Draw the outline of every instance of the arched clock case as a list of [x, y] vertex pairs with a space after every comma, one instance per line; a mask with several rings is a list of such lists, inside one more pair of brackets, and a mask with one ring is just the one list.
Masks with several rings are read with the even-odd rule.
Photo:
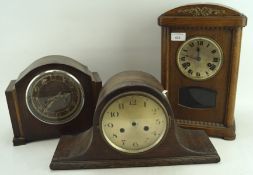
[[109, 79], [102, 89], [99, 96], [93, 120], [93, 127], [82, 133], [75, 135], [65, 135], [61, 137], [53, 157], [50, 168], [54, 170], [65, 169], [112, 168], [121, 167], [154, 166], [200, 163], [210, 163], [219, 162], [219, 156], [204, 131], [182, 129], [177, 127], [173, 117], [173, 113], [168, 100], [165, 94], [166, 93], [159, 82], [151, 75], [143, 72], [135, 71], [127, 71], [117, 74]]
[[6, 90], [6, 96], [10, 114], [14, 134], [13, 145], [20, 145], [28, 142], [58, 137], [63, 134], [79, 133], [88, 129], [92, 124], [92, 119], [98, 95], [102, 85], [99, 75], [95, 72], [90, 72], [87, 67], [70, 58], [57, 55], [52, 55], [37, 60], [24, 70], [16, 80], [11, 81]]

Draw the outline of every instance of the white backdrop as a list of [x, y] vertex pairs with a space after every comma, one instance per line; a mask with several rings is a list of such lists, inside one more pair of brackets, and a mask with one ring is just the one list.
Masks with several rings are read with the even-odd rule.
[[[142, 70], [150, 73], [160, 79], [160, 43], [161, 30], [157, 23], [158, 16], [166, 11], [175, 7], [189, 3], [204, 2], [209, 1], [183, 0], [158, 0], [154, 1], [134, 0], [123, 1], [115, 0], [93, 0], [89, 1], [81, 0], [43, 0], [39, 1], [31, 0], [0, 0], [0, 108], [0, 174], [41, 174], [50, 173], [48, 166], [58, 141], [58, 139], [33, 143], [17, 147], [12, 147], [12, 139], [13, 135], [6, 102], [4, 92], [10, 80], [17, 78], [19, 73], [35, 60], [46, 55], [57, 54], [64, 55], [75, 59], [88, 66], [90, 70], [99, 72], [104, 83], [111, 76], [120, 71], [127, 70]], [[253, 112], [251, 98], [253, 98], [252, 88], [253, 60], [252, 50], [253, 28], [251, 21], [253, 17], [253, 4], [245, 0], [224, 0], [220, 1], [216, 0], [211, 2], [227, 5], [240, 11], [248, 17], [248, 26], [244, 28], [243, 35], [236, 107], [237, 139], [233, 141], [225, 141], [221, 139], [211, 139], [221, 157], [221, 162], [217, 164], [195, 165], [162, 167], [94, 170], [84, 170], [61, 172], [57, 173], [80, 174], [144, 174], [204, 174], [219, 174], [223, 173], [236, 174], [253, 174], [252, 162], [253, 147], [253, 120], [251, 116]]]

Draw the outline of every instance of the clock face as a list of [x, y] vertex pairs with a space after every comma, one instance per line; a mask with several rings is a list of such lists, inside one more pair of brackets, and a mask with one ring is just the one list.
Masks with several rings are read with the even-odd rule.
[[103, 135], [105, 139], [111, 146], [119, 151], [129, 153], [138, 153], [143, 152], [149, 150], [154, 147], [161, 142], [162, 138], [164, 137], [169, 125], [168, 116], [166, 111], [158, 99], [148, 94], [141, 92], [129, 92], [120, 95], [109, 101], [101, 114], [100, 121], [100, 126]]
[[177, 64], [179, 69], [182, 73], [182, 74], [191, 79], [196, 80], [205, 80], [210, 78], [216, 75], [221, 67], [222, 66], [223, 58], [223, 54], [220, 46], [214, 40], [204, 37], [196, 37], [190, 39], [183, 43], [181, 47], [179, 48], [177, 58]]
[[26, 103], [29, 110], [34, 117], [45, 123], [52, 124], [62, 124], [70, 121], [76, 117], [80, 112], [83, 106], [84, 102], [84, 94], [83, 89], [78, 80], [72, 75], [67, 72], [60, 70], [49, 70], [42, 73], [32, 79], [27, 88], [26, 93]]

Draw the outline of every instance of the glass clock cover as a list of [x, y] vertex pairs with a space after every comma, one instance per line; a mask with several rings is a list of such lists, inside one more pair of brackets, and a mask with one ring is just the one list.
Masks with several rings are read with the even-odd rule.
[[223, 59], [223, 55], [222, 50], [218, 43], [213, 40], [209, 38], [203, 37], [195, 37], [188, 40], [182, 44], [178, 51], [177, 59], [177, 63], [178, 67], [182, 74], [191, 79], [196, 80], [205, 80], [210, 78], [216, 75], [221, 67], [222, 65]]
[[78, 80], [72, 75], [65, 71], [59, 70], [50, 70], [43, 72], [38, 75], [32, 79], [27, 88], [26, 93], [26, 103], [29, 110], [35, 118], [39, 119], [39, 120], [49, 124], [63, 124], [68, 122], [74, 119], [80, 112], [83, 106], [84, 102], [84, 94], [83, 89]]
[[106, 141], [114, 148], [122, 152], [131, 153], [137, 153], [146, 151], [156, 146], [161, 141], [164, 136], [169, 125], [167, 120], [168, 116], [167, 112], [159, 101], [154, 97], [146, 93], [138, 92], [131, 93], [127, 92], [129, 93], [122, 94], [116, 97], [109, 101], [107, 106], [106, 106], [101, 114], [100, 120], [100, 126], [102, 130], [102, 133]]

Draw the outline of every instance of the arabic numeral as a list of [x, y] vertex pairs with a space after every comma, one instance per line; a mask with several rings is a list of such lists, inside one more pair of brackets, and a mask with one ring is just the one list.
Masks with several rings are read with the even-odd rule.
[[113, 128], [114, 124], [113, 126], [113, 123], [108, 123], [104, 125], [106, 127]]
[[119, 112], [110, 112], [110, 116], [113, 117], [118, 117], [119, 116]]
[[136, 142], [133, 142], [132, 146], [133, 144], [133, 147], [138, 147], [140, 145]]
[[121, 109], [119, 110], [124, 109], [124, 104], [123, 103], [119, 103], [118, 108]]
[[129, 101], [129, 105], [136, 105], [136, 99], [132, 99]]

